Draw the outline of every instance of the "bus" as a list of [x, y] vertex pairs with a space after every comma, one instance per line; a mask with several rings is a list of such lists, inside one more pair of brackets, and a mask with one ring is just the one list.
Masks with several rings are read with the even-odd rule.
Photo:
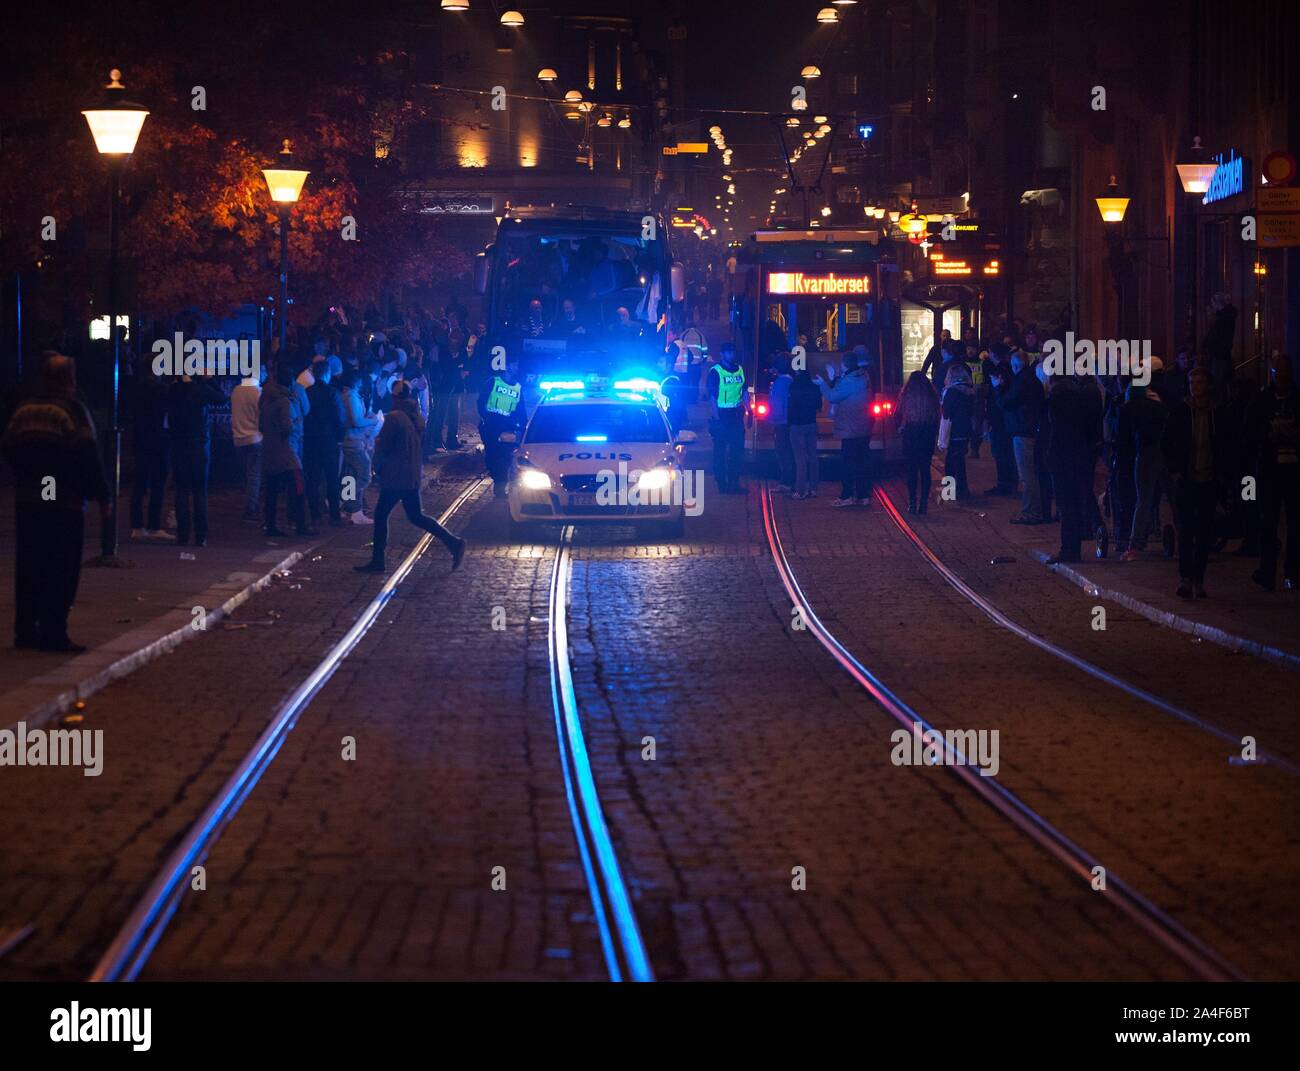
[[661, 216], [591, 206], [507, 206], [492, 243], [475, 260], [476, 289], [485, 296], [487, 353], [503, 346], [508, 360], [517, 360], [526, 385], [532, 388], [549, 377], [610, 377], [635, 373], [653, 376], [668, 346], [671, 322], [685, 297], [685, 273], [681, 265], [670, 258], [667, 229]]
[[[902, 383], [902, 351], [897, 298], [898, 274], [890, 243], [875, 230], [811, 229], [758, 231], [738, 250], [732, 314], [737, 352], [745, 370], [754, 415], [747, 446], [759, 462], [766, 461], [775, 444], [766, 401], [775, 354], [803, 348], [807, 370], [829, 381], [837, 375], [844, 354], [860, 345], [866, 347], [868, 368], [874, 391], [872, 449], [879, 458], [896, 459], [901, 453], [893, 415]], [[839, 452], [828, 406], [818, 417], [818, 452]]]

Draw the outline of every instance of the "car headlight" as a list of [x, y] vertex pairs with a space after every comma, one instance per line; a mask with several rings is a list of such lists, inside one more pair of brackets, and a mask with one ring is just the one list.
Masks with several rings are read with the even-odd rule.
[[551, 480], [547, 473], [535, 468], [525, 468], [520, 470], [518, 478], [522, 487], [529, 490], [547, 490], [551, 488]]
[[672, 470], [666, 467], [657, 467], [642, 474], [637, 485], [640, 490], [661, 490], [667, 488], [673, 477]]

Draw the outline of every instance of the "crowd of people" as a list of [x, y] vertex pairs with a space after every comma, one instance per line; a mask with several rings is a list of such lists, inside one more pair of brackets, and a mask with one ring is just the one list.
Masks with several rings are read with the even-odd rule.
[[[1169, 365], [1153, 356], [1147, 376], [1094, 375], [1085, 367], [1050, 376], [1042, 360], [1044, 339], [1032, 324], [1003, 330], [987, 345], [968, 329], [961, 340], [944, 331], [920, 370], [909, 375], [898, 405], [911, 511], [924, 513], [930, 485], [929, 466], [937, 445], [957, 501], [971, 497], [965, 463], [988, 441], [997, 477], [985, 494], [1021, 497], [1014, 525], [1061, 524], [1060, 548], [1052, 561], [1079, 562], [1085, 542], [1093, 542], [1098, 558], [1114, 552], [1127, 562], [1142, 558], [1155, 535], [1167, 556], [1179, 558], [1178, 596], [1206, 597], [1205, 574], [1210, 553], [1238, 540], [1234, 555], [1259, 559], [1252, 579], [1270, 591], [1278, 584], [1279, 525], [1284, 511], [1287, 519], [1281, 583], [1290, 590], [1300, 588], [1300, 408], [1287, 355], [1275, 354], [1268, 362], [1266, 384], [1232, 376], [1230, 324], [1235, 311], [1224, 295], [1215, 295], [1209, 332], [1198, 354], [1182, 350]], [[1164, 503], [1173, 522], [1160, 523]]]
[[[231, 441], [244, 483], [244, 521], [261, 524], [268, 536], [283, 536], [279, 501], [286, 500], [286, 520], [298, 537], [317, 534], [316, 525], [372, 524], [365, 502], [386, 417], [397, 408], [411, 408], [419, 422], [421, 460], [460, 449], [466, 394], [479, 390], [486, 375], [475, 349], [484, 328], [466, 328], [464, 308], [455, 303], [431, 313], [416, 311], [395, 328], [370, 320], [354, 329], [337, 310], [309, 331], [296, 331], [282, 351], [274, 339], [257, 373], [236, 383], [203, 376], [159, 377], [142, 361], [126, 377], [127, 424], [136, 476], [132, 484], [130, 539], [205, 545], [208, 537], [207, 494], [214, 409], [229, 403]], [[163, 523], [169, 473], [175, 490], [174, 534]]]

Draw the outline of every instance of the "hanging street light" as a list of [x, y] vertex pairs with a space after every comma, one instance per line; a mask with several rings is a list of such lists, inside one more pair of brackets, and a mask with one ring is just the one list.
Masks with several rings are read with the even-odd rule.
[[538, 71], [537, 80], [544, 82], [553, 82], [558, 79], [558, 75], [556, 69], [545, 67]]
[[1112, 175], [1109, 182], [1107, 196], [1098, 196], [1095, 200], [1103, 222], [1108, 223], [1122, 223], [1131, 198], [1119, 196], [1116, 177]]
[[524, 15], [520, 11], [511, 9], [504, 12], [500, 17], [499, 21], [502, 26], [516, 28], [524, 25], [525, 21]]
[[1203, 162], [1203, 150], [1200, 137], [1196, 136], [1193, 140], [1191, 152], [1192, 160], [1186, 163], [1177, 164], [1176, 169], [1184, 192], [1190, 194], [1203, 194], [1207, 192], [1218, 165], [1214, 161]]

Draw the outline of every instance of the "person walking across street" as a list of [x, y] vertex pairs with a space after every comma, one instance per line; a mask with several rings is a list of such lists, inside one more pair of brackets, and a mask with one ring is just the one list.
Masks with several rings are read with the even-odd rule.
[[43, 394], [20, 405], [9, 421], [3, 439], [3, 453], [15, 476], [15, 647], [77, 653], [86, 649], [68, 637], [67, 620], [77, 595], [84, 541], [84, 511], [87, 500], [99, 502], [101, 519], [106, 523], [113, 517], [109, 489], [103, 473], [93, 421], [77, 395], [74, 363], [68, 356], [51, 353], [43, 358]]
[[357, 572], [382, 573], [386, 571], [385, 558], [389, 516], [398, 504], [402, 505], [409, 522], [436, 537], [451, 553], [453, 570], [460, 567], [467, 543], [450, 532], [433, 518], [423, 514], [420, 497], [424, 425], [409, 384], [399, 379], [393, 387], [393, 406], [387, 415], [375, 445], [374, 469], [380, 489], [379, 499], [374, 511], [374, 537], [372, 558], [369, 562], [353, 567]]
[[833, 503], [836, 507], [869, 506], [871, 491], [870, 458], [872, 385], [866, 368], [861, 366], [857, 353], [849, 352], [844, 355], [842, 364], [843, 374], [829, 385], [820, 377], [813, 377], [825, 400], [832, 405], [834, 434], [841, 440], [841, 497]]

